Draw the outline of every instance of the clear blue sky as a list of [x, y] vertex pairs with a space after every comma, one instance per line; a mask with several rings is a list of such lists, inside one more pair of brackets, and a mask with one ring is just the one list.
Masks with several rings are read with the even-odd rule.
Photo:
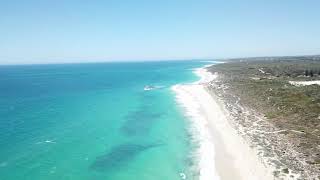
[[183, 0], [103, 0], [99, 1], [89, 0], [0, 0], [0, 64], [71, 62], [125, 60], [147, 60], [197, 58], [215, 58], [251, 56], [320, 54], [320, 0]]

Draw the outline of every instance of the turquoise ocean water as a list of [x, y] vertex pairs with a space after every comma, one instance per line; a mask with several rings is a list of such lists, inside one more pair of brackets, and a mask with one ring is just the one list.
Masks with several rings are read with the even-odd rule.
[[[168, 62], [105, 63], [45, 65], [0, 66], [0, 180], [7, 180], [106, 180], [130, 180], [134, 179], [145, 180], [181, 179], [180, 173], [185, 173], [188, 179], [197, 179], [197, 171], [193, 168], [194, 160], [191, 155], [193, 146], [188, 129], [188, 122], [175, 101], [174, 94], [170, 89], [172, 85], [195, 81], [199, 78], [192, 73], [192, 69], [209, 63], [197, 61], [172, 61]], [[146, 85], [154, 85], [155, 89], [148, 91], [143, 90]]]

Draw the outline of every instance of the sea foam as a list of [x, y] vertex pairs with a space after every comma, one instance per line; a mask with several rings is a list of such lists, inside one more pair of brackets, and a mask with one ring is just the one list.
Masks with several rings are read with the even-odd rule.
[[194, 83], [190, 84], [179, 84], [172, 87], [172, 89], [176, 95], [176, 100], [181, 107], [183, 108], [188, 119], [191, 120], [191, 126], [190, 130], [192, 133], [194, 139], [199, 143], [196, 152], [197, 161], [200, 174], [199, 177], [200, 180], [215, 180], [220, 179], [216, 172], [215, 165], [215, 150], [211, 135], [210, 135], [206, 117], [202, 110], [201, 106], [195, 97], [189, 92], [196, 88], [202, 88], [202, 83], [206, 83], [212, 81], [217, 76], [208, 72], [203, 68], [199, 68], [194, 70], [195, 74], [200, 77], [200, 80]]

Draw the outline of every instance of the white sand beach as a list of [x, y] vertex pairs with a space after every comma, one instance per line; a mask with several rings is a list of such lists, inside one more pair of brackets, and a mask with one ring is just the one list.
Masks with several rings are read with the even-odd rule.
[[227, 180], [236, 180], [240, 179], [247, 180], [266, 180], [273, 179], [272, 172], [264, 166], [257, 156], [255, 151], [244, 140], [228, 122], [228, 115], [217, 100], [207, 92], [205, 85], [215, 79], [218, 76], [207, 72], [204, 68], [200, 68], [194, 72], [201, 78], [197, 83], [182, 85], [177, 85], [172, 88], [176, 95], [177, 100], [185, 110], [187, 116], [191, 120], [193, 135], [199, 142], [199, 148], [197, 154], [199, 161], [200, 180], [214, 180], [218, 179]]
[[316, 85], [320, 85], [320, 80], [316, 80], [312, 81], [289, 81], [290, 84], [296, 86], [301, 86]]

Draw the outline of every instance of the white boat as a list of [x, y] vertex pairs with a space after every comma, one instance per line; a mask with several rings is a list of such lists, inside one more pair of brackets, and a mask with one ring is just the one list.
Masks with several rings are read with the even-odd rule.
[[149, 91], [155, 89], [155, 87], [154, 86], [150, 86], [148, 85], [144, 87], [145, 92], [146, 91]]

